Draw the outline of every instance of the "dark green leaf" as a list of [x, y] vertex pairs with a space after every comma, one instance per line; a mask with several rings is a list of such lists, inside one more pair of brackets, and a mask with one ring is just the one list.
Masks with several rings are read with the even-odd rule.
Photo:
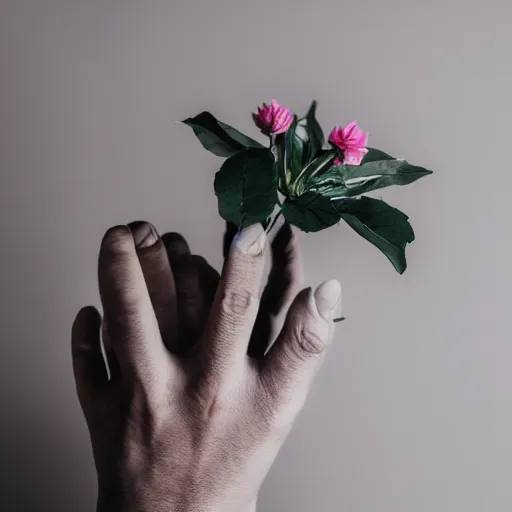
[[313, 183], [327, 172], [330, 168], [336, 157], [336, 154], [334, 150], [322, 150], [319, 156], [309, 163], [301, 172], [297, 178], [293, 189], [295, 192], [302, 193]]
[[348, 189], [347, 196], [352, 197], [375, 190], [395, 185], [402, 186], [407, 185], [425, 176], [432, 174], [432, 172], [421, 167], [406, 164], [399, 169], [396, 174], [388, 175], [383, 175], [377, 178], [368, 180], [358, 185], [351, 185]]
[[312, 160], [322, 148], [324, 141], [324, 135], [321, 127], [316, 118], [316, 112], [317, 102], [313, 101], [305, 118], [298, 123], [303, 125], [306, 131], [307, 137], [306, 141], [307, 151], [306, 158], [303, 163], [306, 164]]
[[363, 159], [361, 163], [362, 166], [363, 164], [371, 162], [381, 160], [390, 160], [394, 159], [394, 158], [382, 151], [374, 148], [367, 148], [368, 152]]
[[330, 197], [335, 197], [343, 195], [342, 192], [346, 191], [344, 179], [343, 168], [342, 166], [332, 166], [326, 171], [318, 175], [313, 176], [306, 182], [305, 189], [311, 191]]
[[316, 118], [316, 109], [317, 103], [313, 101], [306, 116], [298, 120], [295, 118], [293, 123], [287, 131], [285, 144], [286, 152], [287, 180], [287, 184], [293, 184], [297, 176], [301, 174], [303, 170], [321, 151], [324, 140], [324, 136], [321, 128]]
[[232, 139], [241, 144], [246, 148], [264, 148], [265, 146], [253, 139], [245, 135], [229, 125], [218, 120], [217, 121], [219, 126], [225, 130], [225, 131]]
[[295, 117], [293, 122], [285, 135], [285, 154], [286, 176], [286, 183], [288, 184], [292, 183], [301, 171], [303, 167], [304, 140], [296, 134], [298, 119]]
[[252, 148], [235, 154], [226, 160], [215, 176], [214, 188], [218, 199], [219, 212], [222, 218], [240, 227], [244, 227], [259, 222], [264, 223], [271, 214], [278, 200], [276, 185], [276, 170], [273, 156], [269, 149], [260, 149]]
[[303, 231], [308, 232], [314, 232], [322, 230], [331, 226], [339, 222], [340, 218], [340, 214], [336, 209], [332, 201], [318, 194], [309, 192], [295, 199], [286, 200], [282, 208], [283, 214], [289, 223], [296, 226]]
[[[330, 197], [354, 197], [370, 191], [395, 185], [401, 186], [409, 184], [433, 172], [418, 166], [411, 165], [407, 161], [390, 159], [386, 160], [372, 161], [359, 166], [347, 165], [334, 167], [317, 179], [311, 188], [322, 192]], [[331, 185], [330, 189], [327, 185]]]
[[358, 178], [385, 175], [393, 175], [405, 177], [405, 176], [410, 175], [414, 176], [414, 180], [430, 174], [432, 174], [432, 172], [421, 167], [414, 166], [403, 160], [389, 159], [369, 162], [358, 166], [354, 165], [350, 165], [340, 166], [342, 169], [345, 181]]
[[405, 271], [407, 266], [405, 254], [405, 246], [415, 240], [414, 232], [408, 220], [408, 216], [399, 210], [389, 205], [383, 201], [366, 197], [358, 199], [344, 199], [332, 201], [343, 219], [359, 234], [383, 252], [393, 265], [396, 270], [401, 274]]
[[220, 157], [228, 157], [247, 148], [264, 148], [260, 143], [246, 136], [232, 127], [219, 121], [210, 112], [203, 112], [193, 118], [188, 118], [182, 122], [191, 127], [205, 149]]

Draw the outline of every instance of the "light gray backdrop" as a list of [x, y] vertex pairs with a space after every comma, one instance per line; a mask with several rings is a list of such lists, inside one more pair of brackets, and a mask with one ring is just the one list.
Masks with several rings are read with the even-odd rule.
[[512, 6], [505, 0], [358, 1], [318, 0], [314, 2], [250, 0], [0, 0], [0, 194], [1, 283], [0, 424], [2, 510], [92, 511], [95, 504], [95, 478], [86, 428], [75, 395], [70, 363], [69, 332], [74, 314], [83, 303], [98, 303], [95, 277], [98, 245], [107, 226], [142, 218], [154, 222], [159, 230], [179, 230], [188, 237], [193, 248], [219, 267], [223, 224], [217, 213], [211, 180], [221, 161], [202, 149], [188, 128], [173, 122], [210, 108], [219, 118], [257, 136], [250, 114], [258, 103], [273, 97], [301, 113], [315, 96], [324, 128], [356, 119], [370, 134], [370, 144], [434, 169], [436, 174], [407, 188], [382, 190], [382, 198], [409, 213], [418, 239], [408, 250], [409, 270], [401, 278], [380, 253], [345, 226], [303, 237], [309, 284], [333, 277], [343, 282], [346, 317], [304, 412], [264, 485], [260, 500], [260, 511], [433, 512], [511, 511], [512, 507], [512, 349], [510, 331], [511, 253], [510, 226], [512, 66], [510, 57]]

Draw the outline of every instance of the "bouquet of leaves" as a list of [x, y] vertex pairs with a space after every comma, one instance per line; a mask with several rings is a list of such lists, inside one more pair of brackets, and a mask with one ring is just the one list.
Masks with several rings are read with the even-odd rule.
[[281, 214], [289, 223], [306, 232], [315, 232], [331, 227], [343, 220], [360, 235], [382, 251], [401, 275], [406, 269], [405, 247], [416, 238], [407, 215], [382, 200], [364, 196], [368, 192], [394, 185], [407, 185], [432, 172], [426, 169], [392, 157], [384, 152], [367, 146], [368, 134], [361, 131], [355, 120], [346, 126], [335, 126], [326, 143], [323, 132], [316, 118], [316, 104], [314, 100], [305, 116], [299, 117], [273, 99], [270, 104], [263, 104], [253, 116], [255, 124], [270, 139], [268, 148], [217, 119], [208, 111], [182, 121], [192, 128], [204, 148], [216, 155], [227, 158], [215, 176], [214, 187], [218, 200], [219, 212], [223, 219], [241, 228], [259, 222], [270, 230]]

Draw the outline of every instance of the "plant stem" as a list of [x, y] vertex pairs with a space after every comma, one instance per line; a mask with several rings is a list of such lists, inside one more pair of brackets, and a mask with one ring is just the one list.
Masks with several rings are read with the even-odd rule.
[[270, 233], [279, 218], [282, 214], [282, 210], [281, 208], [270, 224], [266, 231], [268, 233]]

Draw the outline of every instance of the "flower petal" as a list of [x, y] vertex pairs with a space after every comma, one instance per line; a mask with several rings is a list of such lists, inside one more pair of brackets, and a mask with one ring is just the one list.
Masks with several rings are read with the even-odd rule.
[[360, 165], [363, 158], [368, 151], [366, 148], [349, 148], [344, 151], [344, 158], [343, 165]]
[[258, 107], [258, 113], [253, 115], [253, 118], [256, 124], [264, 134], [271, 135], [286, 132], [292, 123], [293, 121], [293, 114], [290, 109], [280, 106], [276, 99], [272, 99], [270, 104], [263, 104], [262, 107]]

